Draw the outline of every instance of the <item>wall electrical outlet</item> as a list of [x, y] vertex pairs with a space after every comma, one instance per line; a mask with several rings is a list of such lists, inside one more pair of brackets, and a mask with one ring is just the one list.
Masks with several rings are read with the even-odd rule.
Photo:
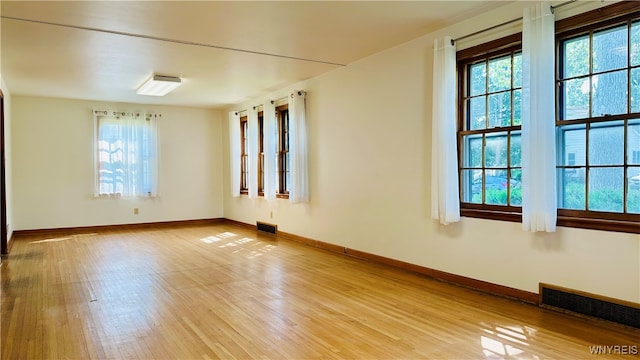
[[139, 208], [134, 208], [133, 211], [134, 215], [138, 215], [139, 213]]
[[270, 216], [271, 220], [273, 217], [273, 213], [274, 212], [270, 211]]

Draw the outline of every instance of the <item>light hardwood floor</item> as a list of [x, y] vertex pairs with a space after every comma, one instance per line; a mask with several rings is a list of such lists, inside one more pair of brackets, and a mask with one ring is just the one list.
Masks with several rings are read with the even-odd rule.
[[[91, 358], [190, 359], [320, 359], [463, 359], [496, 358], [557, 359], [596, 358], [590, 354], [590, 345], [621, 345], [640, 346], [640, 330], [565, 315], [443, 283], [404, 271], [316, 249], [223, 223], [218, 225], [110, 231], [65, 235], [60, 234], [23, 236], [16, 240], [11, 254], [2, 264], [1, 359], [87, 359]], [[639, 358], [621, 355], [620, 359]]]

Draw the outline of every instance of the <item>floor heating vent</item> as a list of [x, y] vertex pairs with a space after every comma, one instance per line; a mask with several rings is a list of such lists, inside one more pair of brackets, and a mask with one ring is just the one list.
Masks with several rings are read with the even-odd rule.
[[276, 234], [277, 232], [277, 225], [258, 221], [256, 225], [257, 230], [263, 232], [272, 234]]
[[540, 306], [557, 310], [562, 310], [602, 319], [634, 327], [640, 329], [640, 304], [633, 303], [560, 287], [541, 283], [540, 286]]

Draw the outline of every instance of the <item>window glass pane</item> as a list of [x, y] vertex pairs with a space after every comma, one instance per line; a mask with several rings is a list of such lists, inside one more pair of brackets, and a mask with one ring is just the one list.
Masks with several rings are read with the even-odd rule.
[[612, 121], [614, 122], [592, 123], [589, 133], [589, 165], [622, 165], [624, 161], [624, 121]]
[[559, 127], [561, 145], [560, 146], [558, 164], [568, 166], [582, 166], [586, 165], [586, 135], [585, 124], [575, 125]]
[[640, 165], [640, 119], [633, 119], [628, 121], [627, 140], [627, 164]]
[[507, 175], [507, 170], [487, 170], [485, 176], [485, 203], [495, 205], [507, 205], [507, 190], [508, 186]]
[[561, 120], [568, 120], [585, 118], [589, 117], [589, 106], [590, 82], [588, 77], [580, 78], [561, 82], [562, 100], [563, 100], [562, 109]]
[[482, 203], [482, 170], [463, 170], [462, 173], [463, 198], [463, 202], [472, 203]]
[[619, 212], [623, 212], [623, 196], [624, 172], [622, 167], [614, 168], [589, 168], [589, 187], [588, 210], [596, 211]]
[[617, 27], [597, 32], [593, 34], [593, 49], [592, 54], [593, 72], [599, 72], [622, 68], [627, 66], [627, 35], [627, 25]]
[[630, 78], [631, 84], [631, 112], [640, 112], [640, 68], [636, 68], [631, 70], [631, 80]]
[[486, 102], [485, 97], [482, 96], [480, 97], [470, 99], [470, 103], [469, 130], [486, 129]]
[[511, 97], [510, 92], [502, 92], [495, 94], [489, 95], [488, 99], [489, 103], [489, 128], [510, 126], [511, 122]]
[[288, 123], [287, 122], [283, 136], [283, 149], [284, 151], [288, 151], [290, 146], [289, 141]]
[[464, 152], [463, 167], [472, 168], [482, 168], [482, 135], [470, 135], [464, 137], [464, 142], [466, 151]]
[[560, 208], [578, 210], [586, 210], [586, 205], [585, 168], [579, 168], [575, 169], [558, 169], [558, 176], [560, 184], [558, 207]]
[[287, 172], [285, 176], [285, 180], [286, 182], [284, 190], [285, 192], [289, 192], [290, 188], [291, 181], [290, 172]]
[[284, 187], [284, 191], [287, 192], [289, 191], [291, 183], [291, 157], [288, 152], [285, 155], [285, 163], [286, 163], [285, 167], [284, 182], [285, 180]]
[[[496, 134], [491, 134], [486, 136], [485, 145], [485, 167], [492, 168], [507, 168], [507, 138], [506, 133], [498, 133]], [[505, 175], [506, 178], [506, 172]]]
[[518, 53], [514, 55], [513, 62], [513, 86], [514, 88], [518, 88], [522, 87], [522, 54]]
[[521, 137], [520, 132], [512, 132], [510, 139], [510, 166], [515, 167], [521, 167]]
[[519, 169], [511, 169], [510, 192], [510, 205], [515, 206], [522, 206], [522, 189], [521, 185], [522, 171]]
[[564, 51], [563, 74], [562, 78], [569, 78], [589, 74], [589, 36], [583, 36], [581, 37], [568, 40], [563, 43]]
[[640, 21], [635, 21], [637, 22], [632, 23], [631, 32], [630, 37], [631, 35], [631, 45], [630, 49], [631, 53], [630, 55], [631, 61], [631, 66], [640, 65]]
[[627, 71], [623, 70], [604, 74], [597, 75], [592, 77], [593, 101], [592, 116], [597, 117], [607, 114], [621, 114], [627, 112]]
[[513, 93], [513, 125], [516, 126], [521, 125], [521, 119], [522, 97], [522, 91], [520, 90], [514, 90]]
[[627, 194], [627, 213], [640, 213], [640, 167], [628, 167]]
[[490, 93], [510, 89], [511, 87], [511, 56], [507, 56], [499, 58], [489, 60], [489, 68], [488, 72], [489, 84], [488, 89]]
[[470, 66], [470, 95], [473, 96], [487, 93], [486, 92], [486, 62], [481, 62]]

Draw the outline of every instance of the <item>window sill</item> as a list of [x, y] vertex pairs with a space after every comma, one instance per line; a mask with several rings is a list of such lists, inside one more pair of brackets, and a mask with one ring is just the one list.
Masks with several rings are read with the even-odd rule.
[[[640, 234], [640, 214], [635, 221], [631, 218], [627, 220], [590, 218], [558, 215], [557, 226], [595, 230], [611, 231], [618, 232], [636, 234]], [[522, 222], [522, 216], [520, 212], [467, 208], [461, 208], [461, 216], [473, 218], [477, 218], [513, 222]]]
[[93, 197], [94, 199], [117, 200], [140, 200], [155, 199], [160, 198], [160, 194], [152, 195], [140, 196], [132, 195], [110, 194], [94, 194]]
[[571, 217], [567, 216], [558, 216], [557, 225], [559, 226], [599, 230], [621, 232], [635, 234], [640, 234], [640, 222], [638, 221], [615, 220]]
[[521, 214], [517, 212], [507, 211], [502, 211], [482, 209], [466, 208], [461, 208], [461, 216], [473, 218], [480, 218], [485, 219], [506, 221], [513, 222], [521, 222], [522, 218]]

